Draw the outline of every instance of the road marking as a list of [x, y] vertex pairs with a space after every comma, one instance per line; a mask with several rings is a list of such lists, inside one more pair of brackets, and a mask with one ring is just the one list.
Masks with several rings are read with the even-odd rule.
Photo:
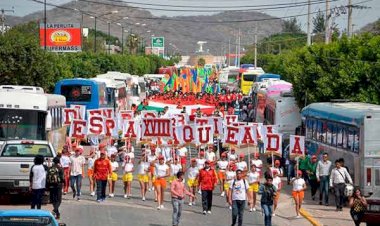
[[314, 226], [323, 226], [323, 224], [322, 224], [314, 218], [313, 217], [309, 212], [302, 208], [300, 210], [300, 214], [304, 217]]

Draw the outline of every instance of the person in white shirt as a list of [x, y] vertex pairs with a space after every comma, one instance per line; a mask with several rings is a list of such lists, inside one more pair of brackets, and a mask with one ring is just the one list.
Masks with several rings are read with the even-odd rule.
[[247, 199], [247, 193], [249, 186], [248, 187], [248, 182], [244, 179], [243, 178], [244, 173], [240, 169], [236, 170], [236, 179], [235, 179], [230, 183], [229, 196], [229, 203], [231, 207], [232, 205], [232, 224], [230, 225], [234, 226], [235, 225], [237, 220], [238, 220], [238, 226], [242, 226], [243, 224], [243, 217], [245, 205], [245, 203]]
[[188, 152], [187, 148], [185, 147], [181, 147], [183, 148], [178, 149], [177, 154], [180, 158], [180, 162], [182, 166], [182, 169], [186, 169], [186, 165], [187, 161], [186, 160]]
[[209, 147], [208, 150], [208, 152], [206, 154], [206, 161], [209, 161], [212, 168], [213, 166], [214, 168], [216, 161], [216, 156], [214, 150], [213, 152], [213, 147]]
[[110, 159], [111, 161], [112, 172], [108, 179], [109, 183], [109, 197], [114, 197], [114, 195], [115, 185], [118, 178], [118, 174], [117, 173], [119, 166], [118, 162], [116, 160], [116, 155], [114, 154], [112, 154]]
[[296, 177], [291, 180], [292, 186], [293, 184], [292, 195], [293, 197], [295, 202], [296, 218], [300, 218], [300, 214], [299, 213], [304, 197], [304, 192], [306, 189], [306, 183], [304, 179], [302, 177], [302, 171], [298, 169]]
[[245, 156], [244, 153], [240, 153], [238, 162], [236, 163], [237, 169], [237, 170], [241, 170], [242, 171], [244, 176], [245, 176], [248, 170], [246, 161], [244, 160]]
[[[187, 170], [187, 184], [189, 188], [189, 190], [194, 196], [198, 186], [198, 182], [199, 168], [197, 167], [197, 163], [195, 158], [191, 159], [191, 164], [189, 168]], [[195, 205], [195, 198], [193, 197], [189, 197], [189, 206]]]
[[90, 190], [90, 194], [91, 196], [95, 196], [95, 187], [94, 174], [93, 170], [95, 159], [95, 151], [93, 150], [91, 150], [87, 162], [88, 167], [87, 168], [87, 174], [89, 181]]
[[256, 167], [256, 171], [261, 174], [259, 175], [262, 176], [262, 169], [263, 163], [261, 159], [260, 160], [260, 156], [259, 153], [255, 153], [254, 156], [255, 157], [251, 160], [251, 164], [254, 164]]
[[[235, 172], [237, 168], [235, 164], [230, 162], [227, 168], [226, 175], [226, 181], [224, 186], [224, 190], [226, 193], [226, 202], [229, 203], [229, 195], [230, 195], [229, 191], [231, 183], [236, 177], [236, 172]], [[229, 205], [229, 209], [232, 209], [232, 207], [233, 206]]]
[[60, 163], [64, 171], [64, 179], [63, 194], [66, 195], [68, 191], [70, 183], [70, 162], [71, 164], [70, 157], [70, 153], [66, 147], [65, 149], [63, 149], [61, 158], [60, 159]]
[[250, 212], [255, 211], [256, 211], [255, 204], [256, 206], [257, 193], [259, 189], [260, 179], [260, 174], [256, 171], [256, 167], [253, 163], [251, 166], [251, 169], [248, 175], [248, 182], [249, 184], [248, 195], [250, 207]]
[[205, 155], [204, 151], [200, 151], [199, 154], [199, 158], [196, 159], [198, 169], [200, 170], [204, 168], [205, 163], [206, 159], [205, 160]]
[[232, 147], [228, 154], [228, 160], [231, 162], [235, 162], [237, 159], [237, 154], [235, 153], [235, 149], [233, 148]]
[[341, 162], [338, 160], [335, 161], [335, 165], [336, 167], [331, 171], [330, 182], [330, 187], [334, 188], [335, 194], [336, 211], [342, 211], [343, 205], [344, 193], [345, 187], [345, 183], [348, 182], [351, 184], [353, 184], [352, 178], [345, 167], [341, 167]]
[[142, 151], [141, 155], [141, 159], [139, 161], [137, 171], [139, 183], [140, 185], [140, 189], [142, 200], [145, 201], [145, 199], [146, 193], [148, 189], [149, 177], [148, 175], [149, 171], [149, 164], [147, 161], [147, 157], [146, 152]]
[[44, 164], [43, 166], [44, 161], [44, 157], [41, 155], [37, 155], [34, 159], [34, 164], [31, 168], [29, 177], [30, 179], [30, 191], [32, 192], [32, 196], [31, 209], [41, 209], [42, 202], [43, 196], [46, 186], [46, 180], [47, 168]]
[[174, 159], [174, 163], [170, 164], [170, 175], [169, 182], [170, 184], [175, 180], [176, 176], [179, 171], [182, 171], [182, 167], [180, 163], [179, 164], [179, 160], [180, 159], [176, 158]]
[[168, 164], [172, 162], [173, 156], [173, 152], [172, 148], [168, 147], [164, 147], [163, 146], [162, 151], [160, 154], [164, 157], [166, 165], [167, 164]]
[[157, 160], [156, 150], [155, 146], [151, 146], [150, 150], [150, 154], [147, 157], [147, 161], [149, 165], [149, 183], [150, 185], [148, 191], [151, 191], [153, 186], [153, 182], [155, 170], [155, 164]]
[[165, 207], [163, 205], [164, 197], [164, 191], [166, 188], [166, 178], [169, 177], [170, 173], [170, 171], [168, 165], [164, 163], [164, 158], [163, 156], [159, 156], [159, 163], [155, 164], [155, 176], [156, 178], [154, 183], [155, 187], [155, 189], [157, 192], [157, 199], [158, 205], [157, 209], [159, 210]]
[[123, 169], [124, 173], [123, 175], [124, 191], [124, 198], [129, 198], [132, 196], [131, 193], [131, 184], [133, 180], [133, 177], [134, 165], [129, 156], [127, 156], [125, 157], [125, 161], [123, 164]]
[[271, 174], [273, 175], [273, 172], [276, 171], [277, 171], [279, 177], [282, 177], [283, 175], [283, 171], [281, 167], [280, 166], [280, 160], [275, 160], [274, 165], [274, 167], [271, 166], [270, 169]]
[[273, 177], [273, 181], [272, 183], [274, 187], [275, 187], [277, 192], [276, 191], [276, 196], [274, 198], [274, 206], [272, 216], [275, 216], [275, 211], [277, 207], [280, 195], [280, 194], [282, 187], [282, 183], [281, 179], [277, 170], [273, 170], [272, 173]]
[[[112, 155], [116, 154], [115, 155], [119, 152], [118, 151], [115, 145], [110, 145], [112, 146], [108, 146], [107, 149], [107, 155], [110, 159], [111, 155]], [[116, 145], [118, 144], [116, 143], [115, 143]]]
[[78, 202], [80, 199], [81, 192], [82, 180], [84, 177], [84, 172], [85, 158], [80, 154], [83, 152], [83, 148], [80, 146], [75, 149], [75, 155], [70, 157], [70, 170], [71, 168], [70, 177], [70, 183], [73, 193], [73, 198], [77, 197]]
[[225, 175], [228, 164], [228, 161], [226, 159], [227, 156], [226, 153], [222, 153], [221, 155], [221, 159], [217, 162], [218, 169], [218, 177], [220, 184], [220, 188], [221, 196], [224, 197], [225, 195], [224, 186], [226, 178], [226, 175]]

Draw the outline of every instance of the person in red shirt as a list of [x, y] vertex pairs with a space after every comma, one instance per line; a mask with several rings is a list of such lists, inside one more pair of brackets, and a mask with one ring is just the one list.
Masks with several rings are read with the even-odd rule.
[[109, 159], [106, 158], [107, 155], [105, 150], [100, 151], [100, 158], [96, 159], [94, 163], [94, 178], [96, 179], [97, 189], [97, 202], [101, 202], [105, 200], [106, 196], [107, 178], [111, 175], [112, 171], [111, 163]]
[[205, 167], [201, 170], [200, 171], [198, 178], [199, 184], [201, 189], [202, 199], [203, 214], [206, 215], [206, 213], [212, 214], [211, 213], [213, 191], [215, 187], [217, 184], [217, 180], [215, 170], [210, 167], [210, 161], [206, 161], [205, 163]]

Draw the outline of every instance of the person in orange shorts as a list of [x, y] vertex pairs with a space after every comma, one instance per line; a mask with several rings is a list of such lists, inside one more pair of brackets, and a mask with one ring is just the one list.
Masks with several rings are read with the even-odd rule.
[[148, 190], [151, 191], [153, 186], [154, 180], [155, 169], [155, 165], [157, 160], [156, 149], [154, 145], [151, 145], [150, 148], [150, 152], [147, 156], [147, 161], [149, 164], [149, 182], [151, 185]]
[[90, 190], [90, 194], [91, 196], [95, 196], [95, 186], [94, 177], [93, 179], [94, 174], [93, 170], [95, 159], [95, 154], [94, 150], [91, 150], [87, 161], [88, 161], [87, 175], [89, 180]]
[[276, 169], [272, 171], [273, 177], [273, 185], [276, 189], [276, 196], [274, 198], [274, 204], [272, 216], [275, 216], [275, 213], [274, 213], [277, 207], [282, 187], [282, 183], [281, 179], [279, 175], [280, 174], [278, 170], [277, 171]]
[[307, 189], [305, 181], [302, 177], [302, 171], [298, 169], [296, 178], [293, 178], [291, 182], [293, 186], [292, 193], [292, 195], [295, 201], [296, 217], [296, 218], [300, 218], [300, 213], [299, 213], [303, 199], [304, 199], [304, 191]]
[[226, 175], [225, 175], [228, 164], [229, 163], [226, 158], [227, 158], [227, 154], [226, 153], [222, 153], [221, 155], [221, 159], [217, 162], [217, 166], [219, 170], [218, 171], [218, 177], [220, 184], [220, 188], [221, 196], [224, 197], [225, 195], [224, 186], [226, 178]]
[[164, 208], [163, 202], [164, 200], [164, 191], [166, 188], [166, 178], [169, 177], [170, 173], [169, 167], [166, 163], [165, 165], [164, 157], [163, 156], [159, 156], [159, 163], [156, 163], [155, 166], [155, 176], [156, 178], [154, 182], [155, 188], [155, 189], [157, 192], [157, 197], [158, 205], [157, 209], [159, 210], [163, 208]]

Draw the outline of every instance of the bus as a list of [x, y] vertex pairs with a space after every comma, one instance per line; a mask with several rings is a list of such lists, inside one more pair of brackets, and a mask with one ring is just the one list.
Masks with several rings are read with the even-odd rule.
[[92, 78], [92, 80], [105, 83], [106, 85], [106, 96], [107, 102], [111, 104], [115, 112], [117, 112], [121, 110], [126, 110], [127, 108], [127, 95], [126, 84], [122, 81], [118, 81], [110, 79], [104, 78]]
[[265, 73], [262, 68], [257, 67], [256, 69], [246, 71], [241, 74], [240, 83], [240, 88], [242, 92], [244, 95], [248, 95], [252, 87], [257, 76]]
[[54, 148], [59, 151], [63, 146], [65, 142], [66, 132], [66, 128], [63, 124], [63, 109], [66, 105], [66, 100], [64, 96], [51, 94], [25, 92], [21, 91], [21, 93], [17, 87], [12, 92], [0, 90], [0, 141], [15, 140], [46, 140], [52, 143]]
[[117, 81], [122, 81], [126, 84], [127, 84], [127, 80], [131, 77], [131, 74], [127, 73], [125, 73], [114, 71], [108, 71], [108, 72], [104, 74], [100, 74], [95, 77], [99, 78], [103, 78], [110, 79]]
[[31, 86], [27, 86], [11, 85], [0, 85], [0, 91], [17, 91], [22, 92], [39, 93], [44, 93], [44, 91], [42, 87]]
[[103, 108], [111, 108], [113, 107], [111, 102], [107, 102], [106, 93], [106, 85], [104, 82], [100, 82], [93, 80], [89, 79], [77, 78], [72, 79], [66, 79], [58, 81], [55, 86], [54, 93], [57, 94], [62, 95], [66, 97], [66, 106], [69, 107], [72, 105], [82, 105], [86, 106], [86, 110], [96, 109]]
[[345, 166], [347, 166], [352, 177], [355, 185], [360, 186], [362, 190], [366, 195], [380, 190], [380, 115], [380, 106], [366, 103], [333, 101], [334, 102], [316, 103], [311, 104], [302, 109], [301, 113], [306, 135], [306, 146], [309, 154], [321, 155], [325, 152], [329, 154], [329, 158], [333, 161], [340, 158], [345, 159]]
[[264, 123], [270, 125], [276, 125], [278, 133], [283, 134], [283, 139], [288, 140], [290, 135], [294, 135], [297, 127], [301, 126], [301, 117], [300, 110], [295, 99], [292, 91], [281, 91], [280, 95], [270, 95], [270, 93], [267, 93], [266, 102], [265, 115], [265, 119]]

